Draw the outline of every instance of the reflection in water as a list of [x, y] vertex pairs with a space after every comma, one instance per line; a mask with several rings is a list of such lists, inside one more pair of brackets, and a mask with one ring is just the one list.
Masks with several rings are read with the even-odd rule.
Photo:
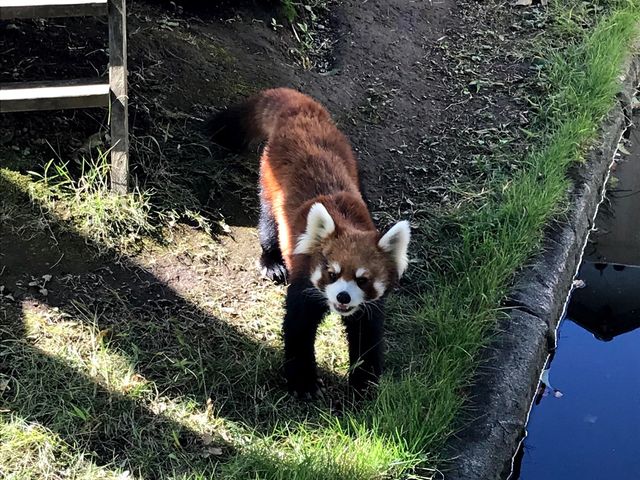
[[586, 284], [586, 288], [578, 289], [573, 292], [567, 313], [567, 317], [590, 332], [598, 339], [604, 341], [611, 341], [614, 337], [631, 331], [640, 326], [640, 268], [599, 263], [583, 262], [578, 278]]
[[528, 435], [515, 458], [511, 480], [640, 480], [640, 268], [600, 263], [584, 262], [578, 276], [580, 285], [584, 283], [584, 287], [573, 292], [566, 316], [560, 329], [558, 348], [549, 359], [537, 392], [527, 428]]

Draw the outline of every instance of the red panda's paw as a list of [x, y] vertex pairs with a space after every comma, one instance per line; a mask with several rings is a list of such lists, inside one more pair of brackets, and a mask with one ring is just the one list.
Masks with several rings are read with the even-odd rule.
[[317, 378], [303, 380], [299, 379], [295, 381], [289, 380], [288, 385], [289, 393], [295, 398], [302, 401], [312, 401], [324, 397], [326, 390], [322, 381]]
[[287, 276], [287, 270], [281, 258], [274, 258], [273, 256], [263, 253], [260, 258], [259, 263], [260, 272], [263, 277], [277, 283], [285, 283]]
[[313, 384], [305, 385], [300, 385], [296, 388], [289, 387], [289, 392], [295, 399], [300, 400], [304, 402], [311, 402], [311, 401], [324, 398], [325, 390], [324, 385], [320, 379], [316, 379], [316, 380]]
[[356, 368], [356, 370], [349, 375], [349, 386], [356, 399], [370, 398], [378, 385], [379, 376], [371, 371], [360, 368]]

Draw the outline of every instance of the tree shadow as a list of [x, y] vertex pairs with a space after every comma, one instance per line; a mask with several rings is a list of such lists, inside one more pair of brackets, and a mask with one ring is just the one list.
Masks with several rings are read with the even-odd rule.
[[[90, 452], [99, 465], [124, 464], [147, 478], [155, 478], [181, 471], [192, 473], [200, 468], [206, 470], [234, 453], [233, 444], [222, 437], [212, 443], [195, 430], [150, 406], [148, 397], [137, 398], [111, 391], [104, 383], [65, 361], [37, 348], [21, 305], [29, 302], [47, 309], [55, 308], [65, 319], [89, 326], [102, 336], [105, 350], [123, 358], [142, 379], [151, 383], [158, 399], [176, 400], [192, 411], [213, 413], [216, 421], [224, 421], [260, 435], [269, 435], [279, 422], [319, 419], [322, 415], [335, 410], [335, 403], [301, 404], [285, 396], [279, 371], [281, 356], [279, 349], [262, 343], [237, 327], [215, 316], [186, 299], [164, 282], [130, 259], [117, 257], [113, 251], [97, 259], [95, 245], [82, 236], [72, 233], [62, 220], [43, 224], [42, 215], [30, 207], [27, 195], [0, 175], [3, 208], [0, 236], [0, 284], [5, 286], [0, 303], [3, 347], [9, 354], [0, 357], [0, 371], [11, 379], [14, 387], [3, 402], [14, 413], [29, 421], [39, 422], [82, 450]], [[346, 381], [330, 372], [322, 371], [331, 398], [341, 403], [346, 400]], [[74, 407], [90, 413], [89, 420], [83, 420]], [[212, 458], [211, 445], [221, 449]], [[42, 280], [45, 275], [52, 275], [43, 288]], [[37, 231], [28, 229], [29, 225], [38, 225]]]
[[11, 379], [9, 392], [3, 402], [12, 413], [30, 422], [35, 422], [54, 432], [75, 450], [85, 452], [83, 457], [107, 468], [116, 466], [147, 478], [165, 477], [168, 473], [190, 475], [215, 470], [215, 463], [236, 453], [234, 446], [220, 437], [208, 437], [133, 399], [104, 387], [100, 383], [60, 360], [36, 348], [28, 338], [19, 308], [14, 306], [3, 310], [9, 313], [7, 322], [0, 327], [2, 350], [7, 354], [0, 362], [0, 372]]

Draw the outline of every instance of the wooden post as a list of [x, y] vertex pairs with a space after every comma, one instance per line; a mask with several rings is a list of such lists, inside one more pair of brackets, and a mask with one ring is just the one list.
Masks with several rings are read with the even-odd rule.
[[111, 138], [111, 184], [113, 192], [124, 195], [128, 191], [129, 163], [128, 116], [127, 110], [128, 106], [127, 85], [127, 61], [126, 54], [127, 50], [126, 27], [126, 0], [108, 0], [109, 29], [109, 72], [110, 94], [111, 103], [110, 108]]

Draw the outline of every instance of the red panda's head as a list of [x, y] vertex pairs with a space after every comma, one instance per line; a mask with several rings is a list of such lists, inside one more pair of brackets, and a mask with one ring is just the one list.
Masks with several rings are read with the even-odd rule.
[[397, 282], [407, 268], [407, 250], [410, 237], [410, 227], [407, 221], [400, 221], [381, 237], [377, 231], [364, 231], [337, 227], [333, 219], [323, 204], [315, 203], [309, 210], [305, 232], [299, 237], [294, 253], [310, 255], [310, 279], [315, 288], [323, 295], [332, 311], [344, 316], [354, 313], [364, 304], [379, 299]]

